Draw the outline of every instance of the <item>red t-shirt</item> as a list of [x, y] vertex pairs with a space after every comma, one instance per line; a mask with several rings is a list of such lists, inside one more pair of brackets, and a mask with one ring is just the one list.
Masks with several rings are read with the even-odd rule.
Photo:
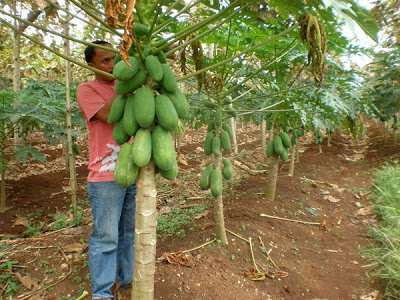
[[115, 81], [110, 83], [93, 80], [79, 85], [77, 91], [77, 99], [79, 107], [84, 116], [88, 128], [89, 136], [89, 166], [88, 164], [89, 173], [87, 178], [88, 182], [97, 182], [114, 181], [114, 171], [116, 159], [120, 150], [120, 146], [115, 142], [112, 136], [113, 126], [95, 118], [96, 113], [104, 106], [106, 102], [112, 101], [116, 95], [114, 91]]

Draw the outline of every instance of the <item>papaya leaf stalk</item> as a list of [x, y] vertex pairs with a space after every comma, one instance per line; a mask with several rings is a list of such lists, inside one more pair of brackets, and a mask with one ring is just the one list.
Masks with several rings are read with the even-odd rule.
[[[181, 81], [191, 77], [201, 74], [207, 71], [223, 65], [245, 54], [267, 44], [288, 33], [298, 27], [298, 24], [297, 24], [283, 31], [278, 34], [271, 37], [260, 43], [253, 46], [222, 61], [202, 69], [196, 72], [183, 76], [176, 80]], [[230, 91], [226, 93], [224, 94], [226, 95], [231, 93], [231, 91]], [[237, 89], [238, 85], [236, 87], [232, 88], [232, 90]], [[268, 65], [272, 64], [275, 60], [271, 62]], [[285, 53], [289, 51], [291, 49], [288, 49]], [[281, 57], [285, 54], [281, 54], [283, 55], [279, 57]]]
[[[277, 56], [260, 69], [245, 77], [240, 83], [236, 84], [226, 92], [223, 96], [224, 97], [230, 94], [237, 89], [242, 85], [249, 80], [253, 78], [258, 74], [266, 69], [267, 69], [273, 64], [277, 62], [298, 45], [298, 43], [295, 43], [295, 39], [287, 48], [283, 50], [279, 56]], [[264, 45], [264, 43], [262, 43], [251, 47], [255, 47], [257, 48]], [[247, 53], [248, 51], [247, 50], [243, 51], [243, 52]], [[276, 36], [271, 37], [272, 38]]]
[[[86, 4], [86, 8], [85, 5], [78, 3], [78, 1], [72, 0], [70, 0], [71, 2], [86, 13], [95, 20], [97, 21], [103, 26], [110, 29], [112, 32], [113, 33], [119, 36], [121, 36], [123, 35], [116, 30], [110, 27], [107, 23], [102, 20], [99, 16], [103, 15], [103, 13], [99, 11], [95, 8], [94, 7], [90, 9], [87, 8], [87, 2]], [[90, 10], [93, 10], [97, 12], [97, 14], [93, 13], [94, 12]]]
[[161, 4], [163, 0], [159, 0], [157, 4], [157, 7], [156, 14], [153, 19], [153, 22], [152, 22], [150, 27], [149, 30], [148, 38], [150, 39], [152, 33], [154, 29], [155, 25], [156, 24], [161, 12]]
[[182, 49], [194, 42], [207, 35], [221, 26], [226, 22], [229, 20], [231, 20], [234, 16], [238, 14], [238, 11], [234, 11], [234, 12], [229, 15], [229, 16], [222, 20], [218, 23], [206, 31], [198, 35], [182, 44], [175, 48], [171, 50], [166, 53], [166, 56], [168, 56], [174, 52]]
[[[207, 18], [200, 22], [196, 23], [193, 24], [180, 31], [170, 38], [167, 44], [167, 45], [171, 45], [173, 44], [184, 37], [187, 36], [201, 28], [203, 28], [215, 20], [221, 18], [222, 15], [228, 11], [236, 7], [236, 4], [244, 0], [236, 0], [233, 2], [228, 6], [227, 7], [216, 14]], [[159, 42], [154, 44], [155, 47], [164, 46], [165, 42], [166, 41], [161, 41]]]
[[[155, 35], [159, 33], [167, 26], [173, 21], [175, 20], [181, 15], [185, 13], [193, 7], [198, 4], [201, 3], [202, 0], [198, 0], [191, 4], [186, 5], [184, 8], [183, 8], [173, 17], [169, 19], [163, 23], [156, 26], [154, 28], [153, 34]], [[166, 13], [168, 13], [167, 11]]]
[[91, 46], [105, 50], [116, 53], [119, 53], [119, 51], [115, 49], [97, 44], [94, 44], [90, 42], [85, 42], [87, 41], [77, 39], [69, 35], [66, 35], [49, 29], [44, 27], [45, 26], [38, 25], [32, 22], [27, 21], [14, 15], [7, 12], [1, 9], [0, 8], [0, 13], [1, 13], [28, 25], [44, 31], [61, 37], [68, 40], [86, 45], [87, 46]]
[[[89, 66], [72, 58], [52, 49], [52, 48], [47, 46], [35, 38], [31, 37], [28, 35], [24, 33], [19, 31], [16, 27], [12, 25], [8, 22], [3, 19], [0, 19], [1, 22], [5, 25], [13, 30], [18, 31], [21, 35], [22, 36], [28, 39], [34, 43], [38, 45], [52, 53], [77, 65], [84, 68], [99, 74], [106, 76], [110, 78], [114, 78], [115, 77], [111, 74], [100, 70]], [[110, 49], [112, 48], [107, 48]]]
[[72, 13], [64, 8], [60, 6], [54, 2], [50, 0], [45, 0], [46, 2], [54, 7], [58, 10], [60, 10], [67, 14], [68, 15], [80, 21], [90, 25], [102, 31], [107, 31], [108, 33], [117, 34], [108, 27], [105, 27], [94, 24], [83, 18], [79, 16], [75, 13]]

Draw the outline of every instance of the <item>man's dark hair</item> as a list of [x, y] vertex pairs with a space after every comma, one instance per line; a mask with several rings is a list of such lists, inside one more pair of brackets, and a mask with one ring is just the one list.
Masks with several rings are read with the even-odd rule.
[[[85, 55], [85, 59], [87, 63], [92, 63], [94, 58], [95, 52], [96, 47], [90, 45], [85, 49], [84, 53]], [[109, 42], [101, 40], [97, 40], [92, 42], [93, 44], [104, 45], [111, 45]]]

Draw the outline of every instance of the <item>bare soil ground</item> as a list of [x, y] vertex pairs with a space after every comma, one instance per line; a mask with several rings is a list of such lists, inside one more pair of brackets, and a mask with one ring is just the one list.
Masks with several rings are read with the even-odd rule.
[[[194, 207], [204, 203], [208, 208], [196, 217], [195, 226], [187, 227], [184, 235], [158, 239], [155, 281], [155, 299], [375, 299], [379, 299], [379, 286], [367, 275], [366, 262], [360, 257], [360, 249], [370, 243], [368, 228], [378, 222], [372, 217], [368, 195], [375, 169], [387, 161], [397, 159], [398, 148], [394, 147], [392, 137], [382, 144], [376, 123], [371, 123], [368, 129], [368, 137], [357, 143], [346, 135], [333, 135], [332, 147], [323, 146], [323, 153], [319, 154], [311, 136], [300, 138], [300, 161], [296, 163], [294, 177], [287, 176], [289, 162], [281, 163], [277, 187], [277, 196], [274, 202], [264, 200], [267, 164], [260, 159], [260, 140], [258, 128], [253, 125], [239, 130], [239, 154], [235, 158], [235, 177], [224, 189], [225, 225], [233, 233], [228, 233], [229, 245], [225, 247], [217, 242], [183, 254], [178, 251], [192, 249], [214, 239], [213, 228], [212, 203], [208, 194], [199, 190], [198, 183], [203, 157], [202, 151], [203, 131], [188, 131], [181, 146], [180, 175], [172, 184], [160, 179], [158, 196], [160, 213], [169, 213], [171, 208]], [[38, 142], [37, 146], [46, 151], [48, 163], [22, 166], [8, 174], [13, 179], [7, 180], [8, 209], [0, 218], [0, 264], [13, 261], [12, 269], [0, 269], [0, 275], [13, 274], [22, 285], [14, 295], [24, 299], [75, 299], [85, 290], [90, 293], [87, 247], [91, 226], [86, 190], [86, 149], [83, 142], [77, 161], [79, 203], [83, 210], [83, 221], [79, 227], [64, 228], [55, 232], [45, 230], [55, 225], [54, 216], [60, 213], [70, 218], [69, 207], [68, 173], [63, 166], [64, 161], [61, 150]], [[261, 275], [256, 276], [249, 244], [241, 238], [251, 239], [254, 257]], [[27, 229], [45, 232], [35, 237], [26, 237]], [[7, 286], [0, 285], [0, 299], [10, 299], [5, 292]], [[120, 299], [130, 299], [129, 289], [118, 293]], [[311, 222], [310, 224], [294, 222], [293, 220]], [[177, 259], [168, 263], [165, 257]], [[282, 218], [265, 217], [260, 214]], [[172, 256], [165, 253], [177, 253]]]

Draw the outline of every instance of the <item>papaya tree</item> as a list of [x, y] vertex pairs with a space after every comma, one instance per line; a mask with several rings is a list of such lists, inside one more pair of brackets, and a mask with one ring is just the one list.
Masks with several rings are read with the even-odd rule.
[[[289, 16], [300, 16], [299, 10], [304, 12], [304, 3], [299, 1], [288, 4], [273, 0], [269, 5], [261, 1], [259, 7], [266, 11], [276, 11], [281, 14], [285, 29], [274, 27], [274, 22], [263, 18], [259, 21], [260, 13], [249, 9], [251, 2], [242, 0], [224, 1], [198, 1], [184, 5], [177, 1], [127, 1], [125, 6], [116, 1], [106, 1], [105, 9], [102, 4], [79, 0], [70, 0], [73, 5], [87, 14], [96, 29], [103, 30], [112, 37], [121, 41], [119, 50], [105, 49], [116, 52], [116, 63], [113, 75], [103, 72], [102, 74], [118, 80], [115, 90], [118, 96], [113, 105], [110, 123], [114, 123], [114, 138], [121, 146], [115, 171], [116, 180], [122, 187], [137, 180], [137, 199], [135, 243], [136, 247], [135, 275], [132, 293], [132, 299], [152, 299], [154, 295], [154, 282], [156, 238], [155, 226], [156, 222], [156, 194], [155, 177], [157, 172], [169, 179], [173, 179], [178, 171], [171, 133], [179, 120], [187, 117], [188, 101], [176, 81], [184, 82], [192, 78], [203, 79], [208, 71], [216, 71], [231, 62], [237, 65], [246, 65], [256, 49], [266, 46], [283, 36], [294, 33], [300, 24]], [[202, 60], [196, 60], [188, 67], [189, 72], [176, 80], [167, 60], [180, 51], [217, 31], [230, 21], [239, 18], [238, 35], [248, 22], [257, 23], [259, 32], [270, 30], [254, 41], [244, 40], [237, 44], [238, 51], [233, 52], [225, 51], [222, 56], [216, 55], [216, 60], [209, 60], [207, 64], [202, 64]], [[296, 45], [286, 44], [278, 51], [269, 51], [279, 53], [269, 57], [268, 61], [252, 73], [241, 78], [235, 78], [233, 68], [228, 72], [222, 72], [223, 83], [230, 82], [230, 86], [224, 85], [227, 89], [218, 94], [219, 99], [236, 98], [247, 82], [265, 70], [289, 52]], [[22, 36], [39, 45], [43, 48], [90, 71], [100, 72], [67, 55], [48, 46], [36, 38], [20, 32]], [[311, 55], [317, 63], [313, 68], [312, 76], [321, 82], [321, 44], [310, 45]], [[41, 31], [59, 36], [81, 44], [101, 47], [56, 31], [37, 26]], [[358, 14], [353, 12], [358, 8], [354, 3], [354, 9], [344, 11], [358, 19]], [[214, 135], [222, 133], [218, 116]], [[320, 10], [319, 5], [306, 5], [308, 11]], [[11, 28], [17, 30], [12, 24], [2, 17], [2, 23]], [[143, 151], [133, 151], [140, 154], [133, 156], [132, 148], [143, 149]], [[70, 12], [63, 11], [70, 16], [76, 17]], [[225, 80], [225, 75], [235, 80]], [[137, 138], [131, 142], [132, 134]], [[214, 111], [221, 110], [218, 105]], [[198, 44], [193, 49], [199, 50]], [[134, 106], [133, 112], [128, 108]], [[315, 19], [311, 19], [315, 27]], [[274, 32], [271, 38], [268, 34]], [[243, 111], [248, 114], [253, 112]], [[317, 3], [323, 5], [322, 1]]]
[[399, 93], [400, 89], [397, 78], [399, 74], [398, 67], [400, 63], [400, 51], [396, 48], [389, 51], [375, 53], [373, 62], [367, 66], [368, 69], [371, 75], [366, 80], [365, 90], [366, 96], [373, 100], [370, 107], [373, 115], [381, 121], [382, 135], [384, 141], [386, 141], [387, 131], [387, 122], [393, 117], [393, 124], [397, 124], [395, 116], [400, 109]]
[[[69, 171], [70, 176], [71, 196], [71, 202], [73, 210], [73, 215], [76, 220], [78, 216], [77, 199], [77, 182], [75, 164], [75, 160], [73, 148], [72, 127], [72, 120], [71, 113], [72, 107], [71, 102], [70, 87], [72, 80], [71, 63], [67, 60], [65, 60], [65, 80], [66, 102], [66, 131], [67, 139], [66, 137], [67, 152], [66, 150], [68, 164], [67, 164]], [[66, 56], [70, 56], [70, 42], [68, 39], [64, 39], [64, 52]], [[69, 34], [69, 19], [68, 17], [63, 21], [64, 29], [64, 33], [67, 37]], [[65, 5], [66, 10], [69, 11], [69, 2], [70, 1], [66, 0]]]
[[[0, 116], [1, 140], [0, 166], [1, 176], [1, 201], [0, 212], [6, 212], [6, 192], [5, 188], [6, 176], [6, 172], [8, 161], [6, 151], [15, 159], [23, 163], [26, 163], [32, 160], [45, 161], [45, 156], [38, 150], [28, 143], [22, 143], [16, 147], [10, 146], [9, 142], [16, 126], [22, 129], [22, 138], [32, 131], [35, 127], [39, 127], [45, 124], [51, 124], [53, 115], [50, 112], [55, 108], [44, 103], [43, 90], [38, 89], [34, 86], [27, 86], [18, 94], [6, 90], [2, 90], [0, 96], [0, 105], [2, 108], [2, 112]], [[18, 96], [20, 102], [18, 106], [14, 106], [13, 103]], [[43, 110], [50, 113], [47, 115], [43, 114]]]
[[212, 161], [207, 165], [205, 167], [201, 175], [200, 183], [200, 187], [202, 190], [206, 190], [210, 189], [214, 200], [214, 211], [215, 233], [218, 239], [224, 244], [228, 244], [224, 222], [223, 203], [223, 180], [230, 180], [233, 176], [233, 169], [229, 157], [223, 157], [223, 154], [228, 154], [231, 150], [231, 130], [229, 126], [225, 121], [223, 114], [224, 101], [218, 97], [218, 93], [221, 92], [223, 86], [220, 78], [215, 74], [212, 82], [213, 84], [208, 83], [208, 91], [212, 90], [216, 96], [217, 94], [217, 100], [209, 105], [215, 105], [215, 111], [209, 122], [206, 136], [204, 144], [204, 153], [208, 156], [212, 156]]

